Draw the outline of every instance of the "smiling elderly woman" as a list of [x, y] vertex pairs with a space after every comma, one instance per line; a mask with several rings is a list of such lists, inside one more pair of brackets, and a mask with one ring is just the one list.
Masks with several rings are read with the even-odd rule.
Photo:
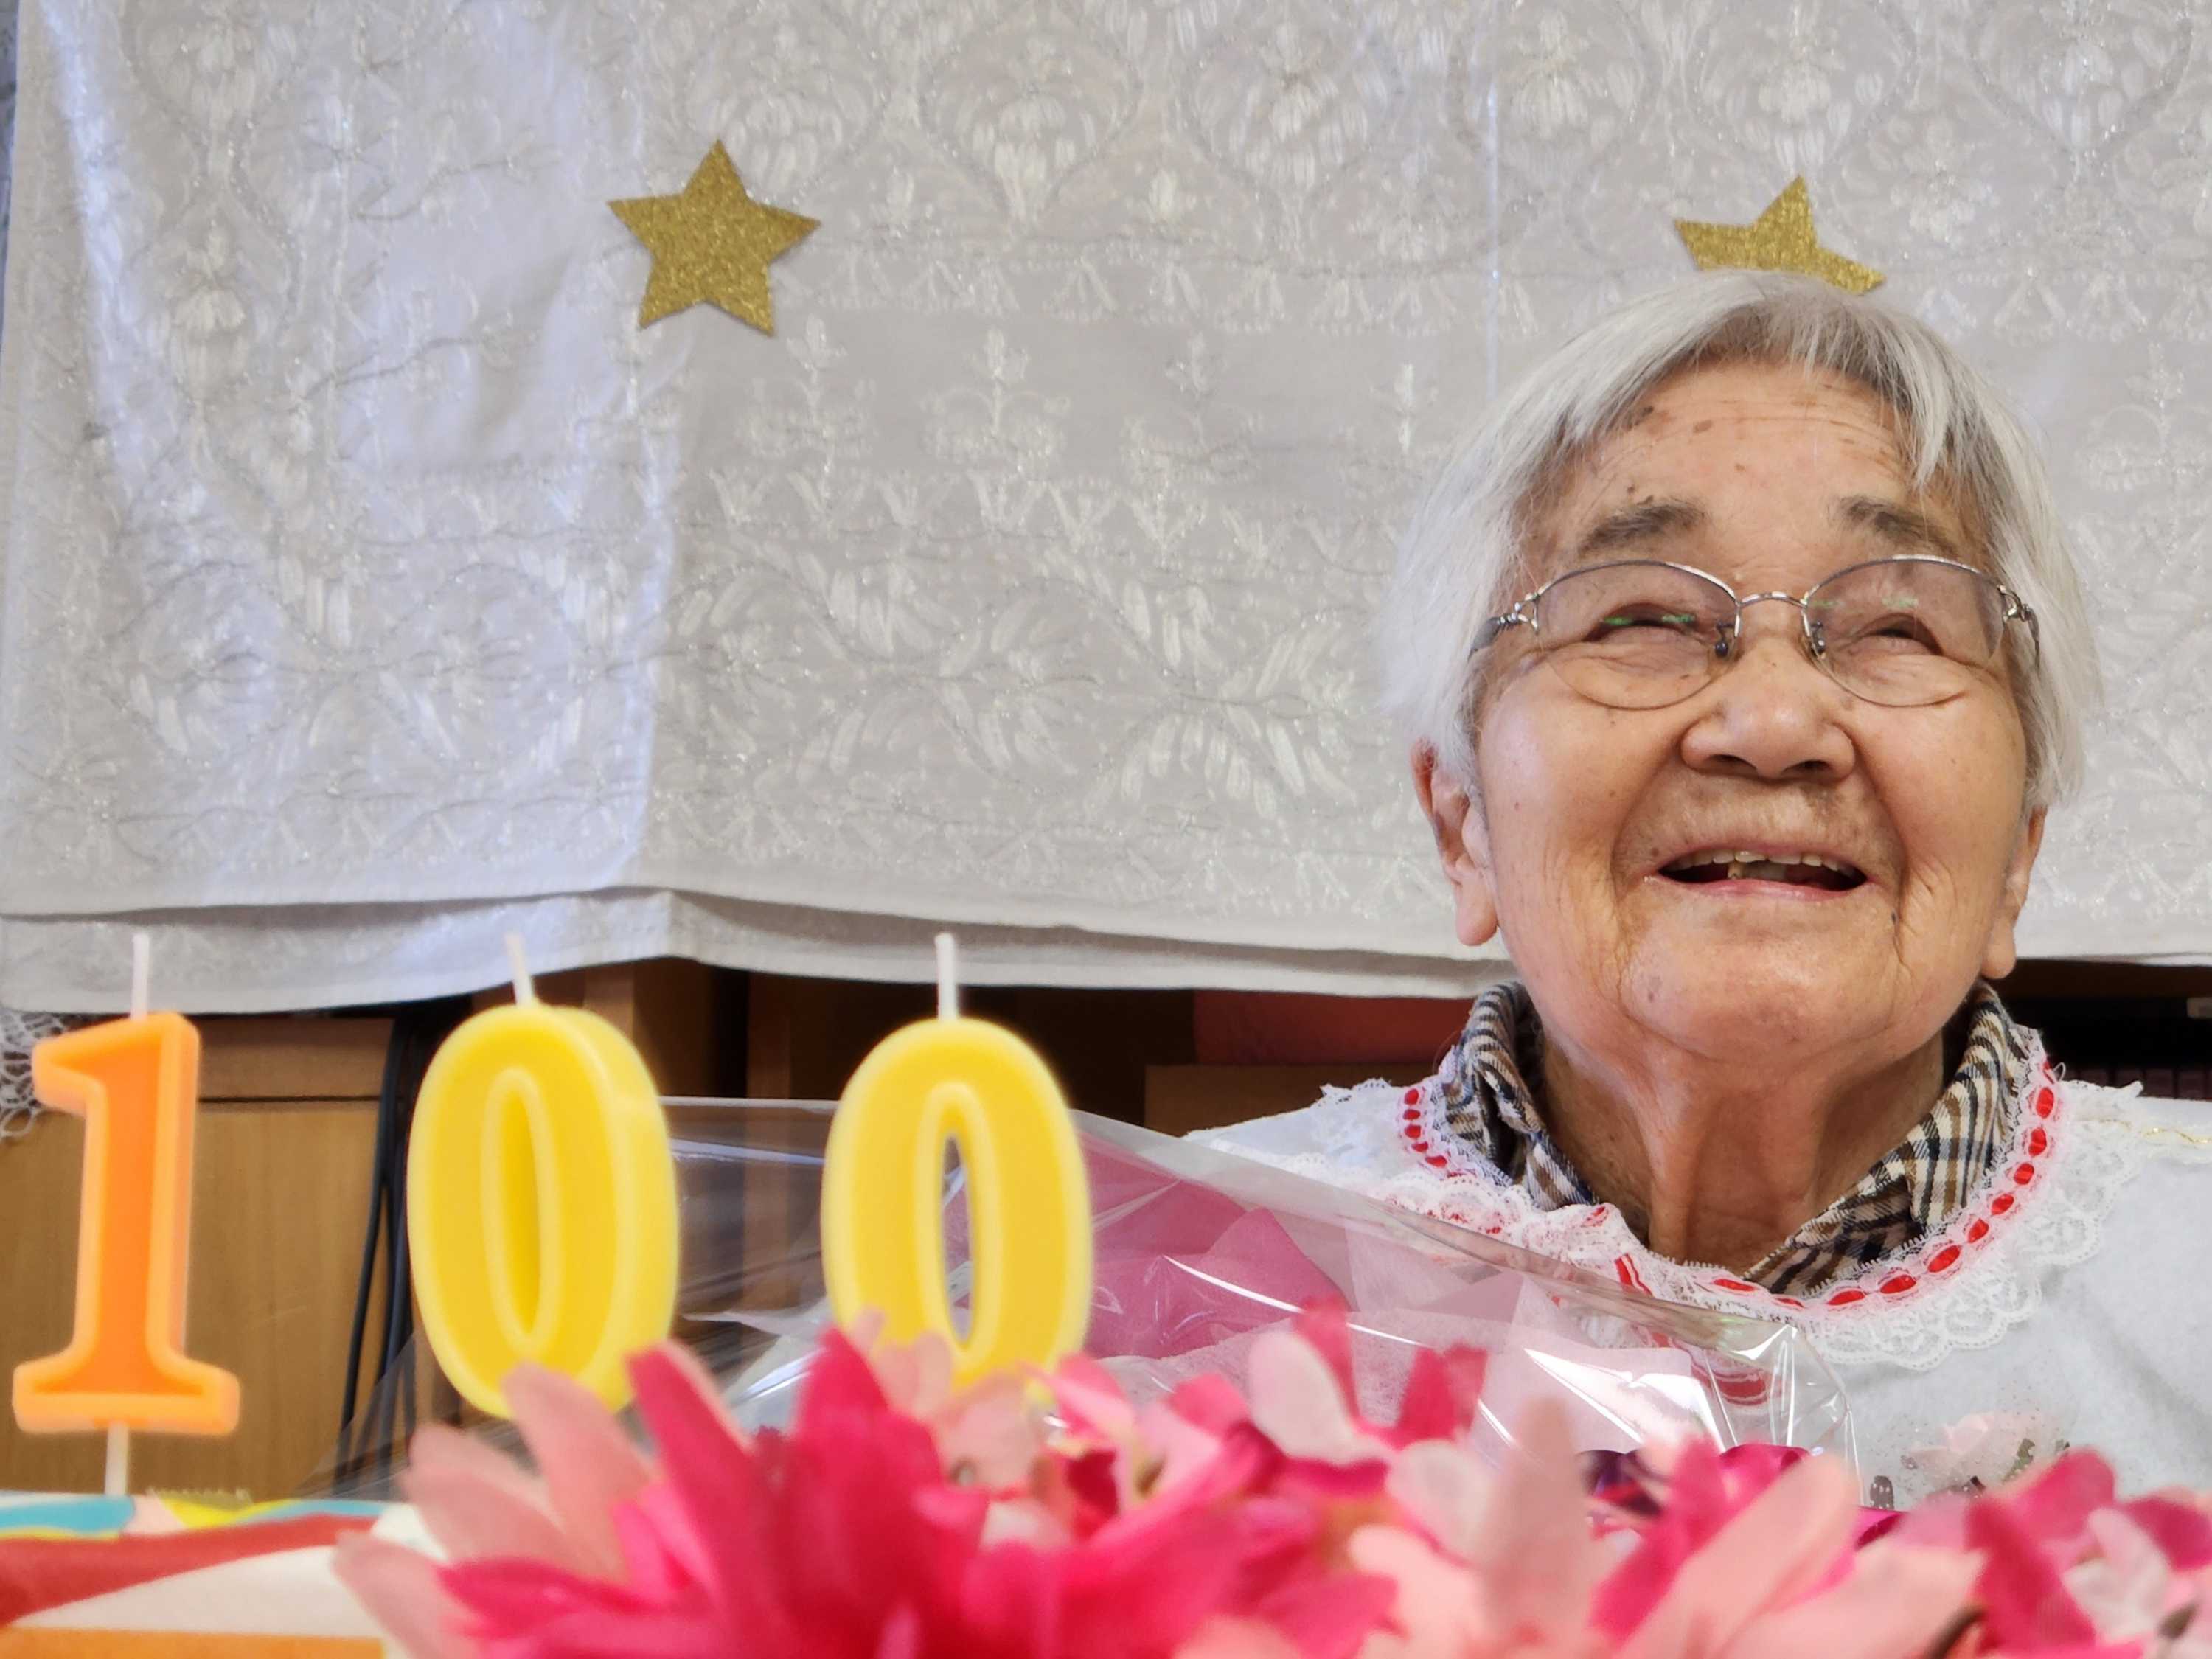
[[1969, 1413], [2008, 1413], [2025, 1439], [2094, 1441], [2135, 1483], [2212, 1477], [2212, 1326], [2196, 1289], [2205, 1141], [2174, 1112], [2060, 1079], [1984, 981], [2008, 974], [2047, 810], [2074, 781], [2097, 674], [2083, 599], [2035, 453], [1989, 386], [1929, 330], [1870, 303], [1790, 278], [1707, 277], [1633, 303], [1564, 348], [1492, 407], [1447, 467], [1403, 544], [1385, 615], [1388, 697], [1411, 737], [1414, 790], [1434, 830], [1464, 943], [1504, 935], [1522, 981], [1484, 994], [1436, 1076], [1410, 1091], [1371, 1085], [1212, 1140], [1484, 1230], [1663, 1297], [1800, 1324], [1849, 1385], [1869, 1474], [1915, 1491], [1914, 1454]]

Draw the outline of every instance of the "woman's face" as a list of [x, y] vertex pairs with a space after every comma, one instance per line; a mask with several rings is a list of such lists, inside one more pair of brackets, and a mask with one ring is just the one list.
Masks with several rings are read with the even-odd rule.
[[[1499, 636], [1476, 735], [1480, 804], [1417, 757], [1416, 772], [1456, 890], [1461, 936], [1474, 944], [1499, 928], [1548, 1024], [1599, 1048], [1661, 1036], [1677, 1048], [1725, 1061], [1857, 1048], [1869, 1062], [1909, 1054], [1938, 1031], [1978, 975], [2008, 972], [2042, 816], [2024, 814], [2025, 738], [2002, 659], [1951, 701], [1917, 708], [1877, 707], [1844, 690], [1807, 655], [1796, 606], [1763, 603], [1745, 611], [1741, 651], [1721, 677], [1682, 702], [1654, 710], [1615, 710], [1586, 700], [1540, 662], [1522, 628]], [[1804, 591], [1844, 566], [1897, 554], [1944, 552], [1975, 563], [1975, 544], [1948, 498], [1914, 494], [1882, 404], [1855, 385], [1794, 367], [1735, 363], [1688, 373], [1662, 386], [1553, 491], [1534, 542], [1540, 576], [1608, 559], [1658, 558], [1710, 571], [1741, 593]], [[1685, 863], [1721, 850], [1847, 865], [1846, 886], [1778, 879], [1775, 863], [1698, 880]]]

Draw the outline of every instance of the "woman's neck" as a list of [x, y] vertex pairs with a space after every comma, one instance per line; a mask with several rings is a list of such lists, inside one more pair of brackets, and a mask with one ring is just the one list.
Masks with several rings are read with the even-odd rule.
[[1847, 1064], [1744, 1066], [1683, 1054], [1627, 1068], [1577, 1048], [1547, 1030], [1541, 1070], [1547, 1125], [1561, 1151], [1599, 1198], [1615, 1206], [1650, 1249], [1672, 1259], [1746, 1271], [1848, 1192], [1927, 1115], [1946, 1083], [1942, 1033], [1903, 1058], [1871, 1067]]

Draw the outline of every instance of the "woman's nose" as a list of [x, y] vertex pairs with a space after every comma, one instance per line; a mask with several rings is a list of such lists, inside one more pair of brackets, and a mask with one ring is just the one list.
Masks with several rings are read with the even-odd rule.
[[1840, 720], [1850, 696], [1811, 658], [1796, 608], [1773, 605], [1765, 617], [1747, 609], [1731, 659], [1698, 701], [1703, 706], [1682, 739], [1684, 759], [1698, 769], [1781, 781], [1836, 781], [1849, 775], [1856, 764], [1856, 747]]

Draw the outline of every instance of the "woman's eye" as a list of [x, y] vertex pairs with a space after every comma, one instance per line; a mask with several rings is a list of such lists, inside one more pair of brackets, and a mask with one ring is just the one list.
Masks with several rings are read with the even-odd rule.
[[1693, 627], [1697, 620], [1693, 615], [1654, 609], [1617, 611], [1602, 618], [1595, 631], [1596, 636], [1636, 629], [1654, 628], [1674, 631], [1681, 631]]
[[1877, 619], [1858, 632], [1854, 643], [1889, 650], [1914, 649], [1934, 652], [1941, 649], [1923, 623], [1911, 617], [1894, 616]]

